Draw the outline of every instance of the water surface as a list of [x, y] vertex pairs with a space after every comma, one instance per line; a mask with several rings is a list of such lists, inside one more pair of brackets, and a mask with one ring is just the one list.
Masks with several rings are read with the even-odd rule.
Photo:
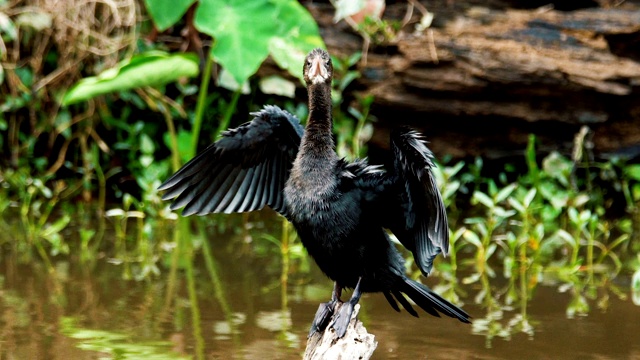
[[[271, 252], [256, 255], [251, 250], [260, 237], [254, 235], [250, 243], [241, 233], [231, 231], [227, 235], [210, 237], [215, 265], [223, 292], [218, 294], [201, 255], [195, 258], [193, 272], [196, 301], [189, 296], [188, 271], [177, 270], [173, 295], [169, 295], [169, 258], [159, 261], [161, 275], [140, 281], [125, 279], [124, 265], [103, 253], [94, 261], [82, 263], [74, 256], [54, 259], [55, 271], [50, 274], [38, 260], [21, 265], [11, 253], [4, 252], [0, 260], [0, 359], [84, 359], [117, 358], [171, 359], [196, 358], [200, 354], [207, 359], [300, 359], [304, 350], [308, 328], [320, 301], [328, 300], [333, 285], [310, 263], [310, 271], [303, 276], [291, 275], [284, 299], [280, 284], [280, 259]], [[502, 292], [507, 280], [491, 278], [489, 283], [493, 296], [499, 301], [490, 309], [483, 300], [476, 304], [474, 298], [483, 290], [480, 282], [462, 286], [464, 309], [485, 326], [470, 326], [448, 318], [434, 318], [423, 312], [418, 320], [405, 313], [395, 313], [381, 294], [366, 294], [361, 301], [360, 318], [379, 343], [373, 359], [640, 359], [640, 308], [629, 299], [628, 279], [622, 275], [612, 281], [620, 295], [605, 285], [594, 288], [591, 297], [565, 285], [562, 293], [558, 284], [538, 285], [532, 289], [526, 302], [519, 301], [506, 306]], [[588, 315], [567, 316], [567, 309], [575, 307], [576, 301], [589, 307]], [[443, 281], [437, 275], [424, 282], [435, 287]], [[308, 266], [299, 261], [291, 263], [291, 273], [296, 274], [296, 266]], [[268, 227], [277, 232], [279, 222], [272, 218]], [[115, 243], [112, 232], [107, 232], [104, 243]], [[518, 322], [523, 315], [531, 326], [522, 328]]]

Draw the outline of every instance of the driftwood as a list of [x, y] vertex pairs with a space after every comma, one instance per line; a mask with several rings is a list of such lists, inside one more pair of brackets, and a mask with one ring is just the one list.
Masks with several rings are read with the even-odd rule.
[[308, 339], [307, 345], [303, 360], [321, 360], [325, 359], [329, 360], [344, 360], [357, 359], [366, 360], [371, 357], [377, 346], [374, 335], [369, 334], [361, 322], [357, 318], [360, 306], [358, 303], [355, 308], [345, 336], [341, 339], [337, 339], [334, 329], [327, 329], [321, 333], [316, 333]]
[[[371, 113], [378, 118], [372, 144], [374, 148], [388, 146], [388, 129], [402, 123], [421, 128], [431, 142], [430, 147], [439, 155], [450, 154], [456, 157], [481, 155], [494, 158], [521, 154], [530, 133], [537, 133], [544, 150], [558, 150], [568, 153], [572, 149], [574, 136], [585, 125], [591, 127], [596, 154], [625, 153], [632, 156], [640, 154], [640, 6], [639, 2], [625, 1], [618, 7], [595, 7], [564, 12], [547, 8], [514, 10], [509, 8], [512, 4], [525, 2], [487, 1], [479, 8], [474, 1], [448, 0], [423, 2], [435, 16], [433, 27], [421, 33], [413, 33], [417, 14], [390, 43], [370, 47], [367, 64], [359, 68], [363, 76], [354, 82], [353, 88], [363, 94], [376, 95]], [[319, 23], [329, 50], [335, 54], [348, 54], [361, 49], [360, 37], [345, 24], [332, 22], [333, 9], [325, 4], [306, 4]], [[408, 2], [400, 2], [387, 6], [384, 19], [403, 19]], [[585, 5], [594, 6], [594, 2], [585, 1]]]

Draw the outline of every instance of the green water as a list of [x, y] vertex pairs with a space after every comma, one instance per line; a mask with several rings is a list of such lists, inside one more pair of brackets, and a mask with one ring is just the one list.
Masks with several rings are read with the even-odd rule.
[[[170, 282], [170, 251], [159, 261], [160, 275], [139, 281], [127, 279], [126, 263], [114, 258], [108, 249], [91, 261], [81, 262], [76, 255], [52, 258], [55, 272], [49, 272], [37, 258], [25, 264], [5, 247], [0, 257], [0, 359], [198, 359], [300, 359], [304, 351], [308, 329], [319, 302], [328, 300], [333, 285], [310, 263], [292, 260], [286, 293], [280, 285], [281, 260], [271, 252], [254, 253], [259, 231], [270, 231], [279, 237], [280, 220], [266, 215], [264, 229], [258, 226], [247, 233], [232, 231], [209, 237], [214, 267], [219, 278], [218, 288], [211, 280], [211, 274], [202, 256], [195, 255], [192, 272], [182, 266]], [[459, 287], [457, 292], [464, 303], [464, 309], [474, 317], [475, 325], [466, 325], [448, 318], [435, 318], [421, 312], [421, 319], [393, 311], [381, 294], [366, 294], [361, 301], [360, 318], [379, 343], [373, 359], [640, 359], [640, 308], [631, 299], [629, 274], [623, 273], [612, 279], [599, 279], [596, 286], [563, 282], [545, 272], [542, 277], [531, 278], [519, 288], [500, 276], [486, 277], [465, 285], [461, 280], [473, 273], [457, 274]], [[424, 282], [442, 292], [451, 281], [444, 272], [438, 272]], [[106, 230], [103, 244], [116, 244], [114, 232]], [[518, 295], [518, 289], [526, 291], [526, 296]]]

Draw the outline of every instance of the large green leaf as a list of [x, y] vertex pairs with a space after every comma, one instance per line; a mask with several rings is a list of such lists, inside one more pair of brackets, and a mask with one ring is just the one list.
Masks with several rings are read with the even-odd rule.
[[158, 30], [163, 31], [173, 25], [179, 20], [181, 19], [188, 9], [196, 0], [145, 0], [146, 7]]
[[274, 0], [277, 10], [278, 33], [273, 36], [269, 43], [269, 49], [271, 54], [276, 62], [281, 68], [285, 69], [302, 81], [302, 68], [306, 54], [314, 48], [325, 46], [319, 34], [319, 32], [316, 22], [305, 8], [301, 4], [296, 1], [286, 0]]
[[210, 52], [218, 62], [241, 84], [256, 72], [261, 63], [265, 60], [269, 53], [268, 45], [271, 38], [277, 33], [276, 8], [273, 4], [266, 0], [201, 0], [195, 16], [195, 26], [201, 31], [214, 37], [214, 44]]
[[199, 74], [199, 58], [194, 54], [187, 53], [177, 54], [169, 54], [156, 51], [141, 54], [119, 63], [116, 67], [109, 69], [94, 77], [82, 79], [67, 92], [63, 99], [63, 106], [87, 100], [99, 95], [147, 86], [157, 86], [169, 83], [183, 77], [193, 77]]
[[270, 53], [278, 65], [301, 79], [302, 65], [307, 52], [316, 47], [324, 47], [315, 21], [304, 7], [294, 0], [201, 0], [195, 16], [195, 25], [201, 31], [214, 37], [214, 44], [210, 52], [220, 64], [241, 84], [256, 72], [260, 65]]

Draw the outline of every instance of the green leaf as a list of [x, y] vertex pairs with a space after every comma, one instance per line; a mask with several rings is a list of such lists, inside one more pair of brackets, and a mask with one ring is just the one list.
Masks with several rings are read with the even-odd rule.
[[516, 211], [514, 210], [506, 210], [503, 208], [499, 206], [498, 206], [493, 209], [494, 214], [498, 217], [507, 218], [508, 218], [516, 214]]
[[637, 306], [640, 306], [640, 269], [639, 269], [635, 271], [635, 272], [632, 279], [632, 299], [633, 303]]
[[482, 248], [483, 246], [478, 236], [475, 232], [468, 230], [463, 233], [463, 238], [468, 242], [472, 244], [478, 248]]
[[550, 175], [558, 180], [561, 184], [565, 186], [569, 186], [569, 180], [570, 176], [573, 166], [573, 162], [560, 154], [554, 151], [544, 158], [542, 164], [543, 169], [546, 174]]
[[279, 26], [275, 35], [271, 39], [269, 43], [269, 50], [274, 60], [279, 66], [298, 78], [302, 81], [303, 77], [302, 72], [302, 65], [308, 52], [315, 48], [324, 47], [324, 43], [319, 35], [319, 31], [316, 22], [305, 8], [301, 4], [296, 1], [286, 0], [275, 0], [277, 8], [277, 23]]
[[68, 215], [64, 215], [64, 216], [55, 221], [54, 223], [46, 227], [41, 234], [42, 238], [48, 239], [54, 235], [59, 233], [61, 231], [70, 223], [71, 217]]
[[536, 188], [531, 188], [525, 197], [523, 203], [524, 206], [528, 208], [531, 204], [535, 197], [536, 193]]
[[179, 20], [180, 20], [189, 8], [196, 0], [173, 0], [169, 1], [165, 0], [144, 0], [146, 7], [158, 30], [163, 31], [173, 25]]
[[246, 95], [250, 94], [251, 90], [248, 81], [244, 81], [241, 86], [233, 76], [230, 72], [223, 68], [218, 75], [217, 81], [217, 85], [221, 87], [234, 92], [240, 90], [241, 93]]
[[511, 197], [507, 199], [508, 203], [521, 214], [525, 214], [526, 212], [526, 211], [525, 207], [514, 198]]
[[625, 167], [624, 170], [625, 175], [630, 178], [635, 180], [640, 181], [640, 164], [636, 164], [634, 165], [630, 165]]
[[260, 79], [259, 86], [262, 93], [267, 94], [271, 94], [293, 98], [295, 97], [295, 91], [296, 87], [294, 83], [286, 79], [276, 75], [273, 75]]
[[580, 220], [579, 219], [579, 215], [578, 210], [572, 207], [568, 209], [568, 213], [570, 221], [575, 224], [578, 224]]
[[487, 195], [486, 194], [479, 191], [475, 191], [473, 194], [472, 199], [483, 204], [484, 205], [488, 208], [492, 208], [494, 207], [494, 203], [492, 199]]
[[143, 154], [147, 154], [148, 155], [153, 154], [155, 147], [153, 140], [146, 134], [142, 133], [140, 137], [140, 150]]
[[[172, 151], [177, 151], [180, 155], [181, 163], [186, 163], [191, 158], [189, 154], [191, 147], [191, 133], [183, 129], [180, 129], [177, 134], [177, 148]], [[168, 132], [166, 132], [163, 137], [164, 142], [166, 146], [170, 149], [172, 148], [172, 143], [171, 145], [170, 137]]]
[[637, 202], [640, 201], [640, 184], [634, 184], [631, 189], [633, 200]]
[[278, 29], [276, 14], [277, 9], [273, 4], [265, 0], [201, 0], [195, 15], [194, 23], [198, 30], [214, 37], [215, 41], [211, 49], [211, 54], [225, 69], [231, 73], [237, 82], [241, 84], [256, 72], [261, 63], [265, 60], [269, 53], [269, 43], [272, 37], [277, 33]]
[[485, 261], [488, 261], [489, 259], [493, 254], [497, 248], [497, 244], [495, 243], [491, 243], [488, 247], [485, 253]]
[[74, 85], [65, 95], [62, 102], [65, 106], [87, 100], [97, 96], [113, 92], [126, 90], [148, 86], [158, 86], [172, 82], [183, 77], [195, 77], [199, 72], [199, 61], [197, 56], [191, 53], [177, 54], [169, 54], [157, 51], [137, 55], [130, 59], [120, 62], [116, 67], [107, 70], [96, 76], [83, 79]]
[[263, 61], [270, 54], [278, 65], [302, 80], [302, 64], [307, 53], [314, 48], [324, 46], [315, 21], [304, 7], [294, 0], [201, 0], [195, 16], [195, 26], [201, 31], [214, 37], [214, 43], [210, 53], [226, 70], [230, 72], [238, 83], [242, 83], [255, 73]]
[[0, 35], [2, 35], [4, 40], [7, 41], [15, 39], [17, 35], [17, 31], [15, 26], [9, 17], [4, 13], [0, 11]]
[[507, 186], [498, 192], [496, 196], [495, 197], [495, 203], [500, 203], [510, 195], [516, 187], [516, 183], [512, 183]]

